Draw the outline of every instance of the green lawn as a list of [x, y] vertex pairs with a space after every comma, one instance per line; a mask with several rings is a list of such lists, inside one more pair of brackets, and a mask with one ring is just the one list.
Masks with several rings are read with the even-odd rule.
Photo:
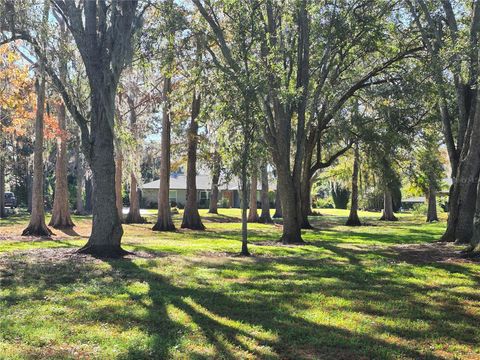
[[[281, 225], [249, 224], [251, 258], [237, 257], [240, 247], [240, 211], [222, 208], [219, 216], [208, 215], [202, 211], [208, 231], [178, 231], [174, 233], [154, 233], [150, 231], [151, 224], [125, 226], [124, 247], [136, 254], [125, 259], [104, 261], [74, 254], [72, 250], [86, 242], [91, 218], [75, 216], [77, 227], [67, 234], [60, 231], [51, 239], [27, 239], [17, 236], [28, 221], [24, 215], [0, 221], [0, 359], [231, 359], [480, 359], [480, 263], [462, 259], [454, 246], [432, 244], [442, 233], [445, 223], [426, 224], [410, 215], [401, 215], [399, 222], [386, 224], [377, 220], [379, 213], [360, 213], [370, 226], [357, 228], [343, 227], [348, 211], [323, 209], [321, 217], [311, 217], [318, 230], [304, 231], [305, 246], [282, 246], [275, 242], [281, 234]], [[180, 225], [180, 214], [174, 220]]]

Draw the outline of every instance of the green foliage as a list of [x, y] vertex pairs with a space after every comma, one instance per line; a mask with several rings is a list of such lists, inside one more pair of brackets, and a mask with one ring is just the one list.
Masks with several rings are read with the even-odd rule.
[[336, 209], [346, 209], [348, 204], [350, 195], [350, 191], [349, 190], [338, 183], [331, 183], [331, 193], [334, 204]]
[[327, 197], [327, 198], [317, 198], [313, 205], [314, 208], [334, 208], [335, 206], [333, 201], [331, 197]]

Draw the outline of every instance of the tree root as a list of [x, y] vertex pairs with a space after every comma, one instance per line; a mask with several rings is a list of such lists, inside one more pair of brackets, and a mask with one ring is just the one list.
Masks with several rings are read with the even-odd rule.
[[121, 246], [107, 245], [100, 246], [98, 245], [94, 245], [87, 243], [85, 246], [75, 251], [80, 254], [87, 254], [97, 258], [120, 258], [134, 253], [129, 252], [121, 248]]
[[30, 224], [27, 228], [23, 230], [22, 235], [23, 236], [32, 236], [47, 237], [51, 237], [52, 234], [53, 236], [53, 232], [44, 224], [36, 225], [32, 225]]

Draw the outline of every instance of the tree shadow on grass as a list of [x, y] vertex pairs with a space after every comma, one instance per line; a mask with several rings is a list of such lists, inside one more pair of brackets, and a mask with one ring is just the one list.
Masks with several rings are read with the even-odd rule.
[[[0, 298], [8, 313], [11, 306], [34, 299], [40, 300], [53, 291], [58, 294], [57, 300], [83, 316], [73, 321], [84, 322], [93, 321], [113, 325], [125, 332], [135, 326], [149, 337], [147, 346], [129, 345], [118, 359], [164, 359], [176, 356], [182, 358], [267, 358], [300, 359], [304, 358], [341, 359], [373, 358], [380, 359], [408, 358], [417, 359], [442, 359], [434, 354], [416, 350], [414, 345], [380, 339], [378, 335], [388, 332], [406, 339], [434, 341], [436, 336], [452, 339], [474, 346], [475, 337], [468, 339], [456, 332], [452, 319], [458, 318], [469, 327], [479, 322], [478, 316], [465, 317], [459, 305], [451, 302], [453, 309], [441, 304], [419, 302], [415, 295], [425, 292], [424, 287], [396, 278], [389, 270], [364, 268], [358, 260], [340, 264], [329, 263], [322, 259], [305, 259], [301, 257], [284, 257], [218, 261], [207, 258], [191, 257], [110, 260], [105, 262], [82, 257], [85, 261], [42, 262], [28, 261], [14, 269], [16, 274], [6, 286], [10, 291], [10, 296]], [[347, 315], [355, 313], [409, 321], [422, 320], [429, 323], [429, 330], [407, 329], [381, 324], [373, 334], [347, 330], [343, 324], [338, 326], [321, 324], [305, 316], [305, 311], [313, 306], [332, 316], [340, 310]], [[318, 293], [317, 302], [324, 298], [337, 298], [350, 304], [348, 309], [342, 309], [342, 305], [306, 303], [304, 298]], [[121, 298], [145, 311], [135, 311], [126, 306], [111, 304], [86, 306], [85, 303]], [[68, 294], [61, 291], [76, 291], [85, 287], [84, 297], [77, 301], [68, 300]], [[134, 284], [143, 284], [146, 290], [140, 293], [131, 289]], [[36, 290], [32, 294], [21, 291], [24, 286], [33, 286]], [[201, 271], [216, 275], [212, 278], [202, 278]], [[236, 277], [246, 273], [250, 275], [248, 279]], [[108, 269], [98, 273], [105, 264], [109, 264]], [[460, 268], [450, 268], [446, 271], [460, 271]], [[197, 344], [185, 345], [186, 339]], [[388, 304], [383, 308], [376, 308], [381, 303]], [[174, 270], [178, 267], [177, 273], [167, 273]], [[93, 282], [95, 286], [86, 287]]]
[[[295, 304], [297, 295], [288, 285], [273, 289], [270, 284], [256, 283], [260, 288], [249, 288], [255, 291], [255, 297], [234, 296], [206, 287], [194, 287], [174, 285], [165, 278], [146, 270], [129, 260], [111, 261], [112, 267], [123, 272], [122, 278], [139, 281], [146, 281], [149, 285], [148, 297], [151, 301], [149, 308], [150, 317], [149, 326], [145, 329], [157, 339], [146, 353], [133, 349], [123, 358], [128, 359], [148, 358], [148, 351], [152, 350], [160, 358], [169, 354], [170, 348], [176, 341], [171, 338], [171, 330], [163, 325], [166, 320], [161, 318], [168, 315], [165, 308], [168, 304], [185, 313], [200, 329], [202, 334], [215, 349], [215, 357], [224, 358], [240, 358], [248, 354], [256, 358], [329, 358], [344, 359], [359, 358], [363, 355], [372, 358], [394, 359], [400, 354], [417, 359], [421, 358], [440, 359], [433, 355], [419, 353], [415, 350], [336, 327], [317, 324], [292, 314], [286, 303]], [[250, 284], [234, 283], [239, 292]], [[265, 264], [254, 264], [258, 271], [266, 271]], [[266, 347], [272, 352], [261, 352]], [[168, 343], [159, 339], [172, 339]], [[178, 332], [178, 324], [173, 328]], [[158, 314], [163, 314], [159, 319]]]

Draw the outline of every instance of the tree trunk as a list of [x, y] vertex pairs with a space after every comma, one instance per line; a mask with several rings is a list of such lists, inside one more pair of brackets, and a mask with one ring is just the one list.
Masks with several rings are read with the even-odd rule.
[[312, 215], [311, 204], [311, 180], [312, 176], [311, 171], [313, 152], [315, 146], [315, 142], [313, 141], [313, 137], [309, 137], [306, 141], [305, 148], [305, 154], [302, 165], [302, 173], [300, 193], [301, 199], [301, 225], [302, 229], [313, 229], [313, 228], [309, 221], [308, 216]]
[[187, 188], [186, 201], [181, 228], [187, 228], [195, 230], [205, 230], [205, 227], [202, 222], [199, 214], [197, 200], [197, 196], [196, 177], [197, 173], [196, 169], [198, 136], [198, 126], [197, 119], [200, 112], [201, 96], [194, 91], [192, 104], [191, 117], [191, 121], [188, 133], [187, 170]]
[[26, 229], [23, 230], [22, 235], [27, 236], [50, 236], [52, 233], [45, 224], [45, 218], [43, 188], [44, 177], [43, 170], [43, 153], [44, 131], [44, 115], [45, 93], [45, 77], [42, 64], [40, 67], [40, 79], [37, 79], [35, 86], [37, 95], [37, 102], [35, 126], [34, 164], [34, 169], [32, 195], [32, 210], [29, 224]]
[[395, 216], [393, 210], [393, 201], [390, 189], [387, 186], [384, 191], [384, 207], [382, 216], [379, 220], [388, 221], [398, 221], [398, 220]]
[[209, 209], [208, 213], [218, 214], [218, 206], [219, 190], [220, 168], [220, 158], [219, 154], [215, 150], [213, 157], [212, 181], [212, 184], [210, 200]]
[[92, 172], [93, 206], [93, 221], [91, 234], [87, 243], [79, 252], [91, 254], [100, 257], [119, 257], [128, 253], [120, 247], [123, 231], [116, 202], [116, 175], [114, 149], [114, 119], [115, 89], [104, 89], [100, 88], [91, 88], [91, 122], [92, 136], [90, 164]]
[[91, 214], [93, 209], [93, 190], [91, 174], [85, 178], [85, 212], [89, 214]]
[[6, 149], [5, 139], [2, 138], [2, 126], [0, 122], [0, 140], [2, 144], [2, 148], [0, 150], [0, 218], [4, 218], [7, 216], [5, 206], [5, 169], [6, 155], [4, 152]]
[[123, 166], [123, 153], [119, 145], [115, 150], [116, 154], [115, 159], [115, 199], [116, 207], [120, 221], [123, 222], [123, 203], [122, 188]]
[[452, 192], [449, 207], [449, 216], [446, 230], [441, 240], [444, 241], [454, 241], [458, 243], [465, 244], [469, 243], [473, 235], [474, 219], [476, 205], [477, 187], [480, 169], [480, 104], [478, 90], [475, 99], [475, 110], [472, 114], [467, 132], [468, 143], [464, 143]]
[[160, 184], [158, 198], [158, 212], [157, 221], [153, 228], [154, 231], [175, 231], [175, 226], [174, 226], [171, 214], [171, 208], [169, 200], [170, 170], [170, 130], [171, 126], [170, 119], [170, 112], [171, 110], [169, 97], [171, 92], [171, 78], [167, 76], [164, 78], [163, 91], [164, 101], [162, 123], [161, 146]]
[[434, 222], [438, 221], [437, 209], [436, 198], [436, 190], [431, 184], [427, 195], [428, 206], [426, 223], [427, 222]]
[[74, 224], [70, 216], [69, 203], [68, 178], [67, 180], [68, 170], [67, 148], [66, 139], [67, 141], [65, 106], [63, 103], [58, 106], [58, 112], [57, 116], [59, 129], [61, 131], [61, 135], [57, 139], [57, 155], [55, 171], [55, 189], [52, 216], [49, 225], [57, 229], [66, 228], [72, 228]]
[[248, 222], [257, 222], [259, 221], [257, 209], [257, 172], [255, 168], [252, 173], [250, 187], [250, 198], [249, 205]]
[[[248, 200], [247, 179], [247, 168], [248, 164], [249, 144], [250, 139], [249, 138], [246, 130], [244, 127], [243, 131], [243, 135], [244, 139], [242, 159], [241, 174], [241, 201], [242, 235], [242, 239], [241, 256], [250, 256], [248, 248], [248, 230], [247, 207]], [[246, 110], [245, 115], [249, 116], [250, 109], [248, 104], [246, 104]]]
[[132, 171], [131, 175], [130, 186], [130, 192], [129, 199], [130, 205], [128, 214], [125, 220], [125, 223], [132, 224], [138, 224], [146, 222], [145, 218], [142, 217], [140, 213], [140, 192], [137, 188], [138, 186], [135, 174]]
[[280, 195], [280, 193], [278, 183], [278, 177], [277, 179], [277, 185], [275, 195], [275, 212], [273, 216], [274, 219], [283, 217], [282, 210]]
[[301, 198], [301, 229], [313, 229], [313, 227], [309, 221], [308, 216], [312, 214], [311, 205], [311, 198], [310, 194], [311, 190], [311, 183], [309, 175], [303, 175], [301, 181], [301, 192], [300, 190]]
[[356, 144], [354, 151], [354, 160], [352, 178], [351, 207], [349, 217], [346, 223], [347, 226], [362, 226], [361, 222], [358, 216], [358, 195], [359, 193], [358, 188], [359, 166], [359, 153], [358, 144]]
[[79, 139], [75, 146], [75, 158], [76, 180], [76, 215], [85, 215], [85, 210], [83, 197], [84, 177], [85, 173], [84, 168], [84, 164], [82, 160]]
[[473, 234], [470, 243], [472, 252], [476, 255], [480, 254], [480, 181], [477, 185], [477, 186], [476, 209], [474, 217], [473, 226]]
[[26, 176], [27, 194], [27, 210], [30, 215], [32, 211], [33, 185], [33, 172], [31, 164], [29, 160], [31, 159], [27, 160], [26, 168], [27, 172]]
[[285, 244], [289, 244], [304, 243], [301, 234], [300, 217], [298, 203], [299, 199], [296, 198], [297, 193], [296, 189], [298, 189], [299, 185], [294, 183], [293, 177], [291, 176], [289, 167], [285, 166], [277, 166], [278, 178], [278, 187], [280, 195], [283, 219], [283, 232], [280, 241]]
[[[138, 184], [136, 175], [133, 170], [130, 175], [130, 185], [129, 202], [130, 204], [129, 211], [125, 220], [125, 222], [130, 224], [137, 223], [145, 223], [146, 219], [141, 216], [140, 209], [140, 189], [138, 189]], [[127, 101], [129, 109], [130, 117], [130, 122], [131, 132], [134, 138], [135, 144], [138, 140], [137, 116], [134, 99], [133, 97], [127, 95]], [[140, 150], [138, 146], [139, 145], [135, 145], [135, 151], [138, 153]], [[135, 167], [137, 166], [135, 162]]]
[[261, 167], [261, 214], [259, 218], [259, 223], [274, 223], [270, 215], [269, 189], [268, 178], [268, 170], [266, 164]]

